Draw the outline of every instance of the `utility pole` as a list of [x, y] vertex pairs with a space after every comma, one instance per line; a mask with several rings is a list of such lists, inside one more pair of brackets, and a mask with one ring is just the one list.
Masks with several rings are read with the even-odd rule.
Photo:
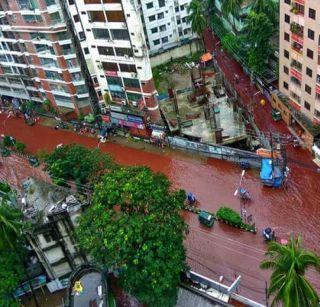
[[177, 98], [176, 91], [174, 91], [173, 95], [173, 99], [174, 107], [176, 115], [178, 127], [179, 133], [181, 132], [181, 120], [179, 111]]
[[274, 169], [274, 160], [273, 145], [273, 136], [271, 131], [270, 134], [270, 138], [271, 154], [272, 170], [272, 175], [273, 177]]

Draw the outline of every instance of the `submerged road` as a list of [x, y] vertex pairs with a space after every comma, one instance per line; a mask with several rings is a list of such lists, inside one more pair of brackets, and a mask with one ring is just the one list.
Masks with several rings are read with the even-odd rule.
[[[247, 215], [252, 214], [258, 230], [257, 234], [248, 233], [217, 222], [211, 230], [199, 224], [197, 216], [184, 211], [183, 215], [190, 228], [190, 232], [185, 241], [187, 251], [188, 261], [192, 269], [207, 276], [216, 279], [223, 274], [226, 283], [230, 283], [238, 273], [243, 276], [240, 288], [240, 293], [265, 304], [265, 283], [269, 278], [270, 272], [259, 270], [259, 264], [262, 260], [266, 246], [261, 235], [261, 229], [267, 226], [274, 228], [278, 237], [287, 239], [290, 233], [302, 235], [304, 245], [320, 254], [320, 229], [319, 225], [320, 213], [320, 176], [312, 166], [310, 154], [301, 149], [294, 151], [290, 149], [289, 153], [298, 163], [289, 162], [291, 173], [287, 188], [277, 190], [264, 187], [260, 184], [258, 171], [250, 170], [245, 176], [244, 185], [251, 192], [252, 200], [246, 207]], [[234, 195], [240, 176], [241, 170], [233, 164], [225, 161], [187, 156], [178, 152], [167, 151], [163, 154], [159, 153], [144, 151], [114, 143], [106, 143], [100, 145], [101, 150], [114, 156], [115, 160], [119, 163], [127, 165], [146, 165], [157, 171], [164, 173], [171, 179], [173, 185], [195, 193], [201, 204], [201, 208], [211, 211], [215, 211], [222, 205], [226, 205], [240, 211], [240, 201]], [[52, 150], [57, 144], [79, 143], [89, 147], [97, 147], [97, 139], [81, 136], [67, 131], [57, 130], [39, 125], [31, 127], [25, 125], [21, 119], [11, 118], [3, 124], [5, 117], [0, 114], [0, 133], [14, 136], [18, 140], [24, 142], [27, 146], [27, 150], [34, 153], [42, 149]], [[32, 168], [22, 158], [10, 157], [1, 159], [0, 172], [0, 179], [6, 179], [18, 186], [25, 177], [32, 175], [48, 180], [47, 175], [40, 170]], [[314, 271], [309, 271], [308, 275], [312, 283], [320, 290], [320, 275]]]

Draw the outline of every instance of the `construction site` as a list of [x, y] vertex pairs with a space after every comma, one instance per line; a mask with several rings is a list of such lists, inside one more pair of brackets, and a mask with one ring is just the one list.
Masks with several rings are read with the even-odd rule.
[[160, 101], [160, 108], [170, 132], [184, 137], [190, 140], [210, 144], [230, 144], [246, 140], [247, 136], [245, 130], [245, 125], [240, 114], [235, 106], [235, 100], [229, 97], [224, 85], [221, 73], [216, 71], [214, 67], [214, 58], [209, 52], [201, 56], [198, 63], [185, 63], [184, 83], [179, 80], [178, 85], [170, 81], [171, 88], [168, 88], [168, 97]]

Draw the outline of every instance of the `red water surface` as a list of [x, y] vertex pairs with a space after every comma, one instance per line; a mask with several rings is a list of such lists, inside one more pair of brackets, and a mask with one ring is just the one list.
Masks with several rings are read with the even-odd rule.
[[[259, 264], [263, 257], [265, 246], [260, 230], [267, 226], [273, 227], [280, 238], [287, 238], [290, 233], [302, 235], [305, 246], [320, 253], [320, 192], [319, 183], [320, 175], [310, 168], [289, 162], [289, 166], [292, 170], [287, 189], [278, 190], [262, 187], [259, 181], [259, 173], [252, 170], [246, 174], [244, 183], [252, 195], [253, 201], [246, 206], [247, 214], [252, 214], [258, 230], [257, 235], [242, 231], [217, 222], [211, 230], [200, 225], [195, 214], [184, 212], [184, 217], [190, 226], [190, 232], [185, 241], [187, 249], [188, 261], [192, 269], [209, 277], [216, 278], [223, 275], [228, 283], [234, 279], [235, 275], [243, 275], [239, 293], [265, 303], [265, 282], [269, 277], [270, 273], [259, 269]], [[193, 159], [185, 157], [181, 154], [160, 154], [143, 151], [117, 144], [106, 143], [99, 145], [102, 151], [112, 154], [119, 163], [127, 165], [149, 165], [153, 170], [163, 172], [171, 179], [175, 187], [180, 187], [195, 193], [201, 204], [201, 208], [214, 211], [221, 205], [228, 205], [236, 210], [240, 210], [240, 201], [233, 195], [238, 183], [241, 171], [237, 166], [228, 162], [214, 159]], [[25, 125], [21, 119], [11, 118], [5, 121], [4, 115], [0, 115], [0, 133], [12, 135], [17, 139], [27, 144], [28, 151], [35, 152], [44, 148], [51, 150], [58, 144], [78, 143], [90, 147], [96, 147], [98, 143], [96, 139], [78, 135], [68, 131], [58, 130], [38, 125], [31, 127]], [[0, 178], [4, 178], [18, 185], [25, 178], [29, 176], [41, 176], [42, 179], [49, 180], [40, 170], [29, 167], [24, 159], [11, 157], [2, 159]], [[295, 158], [304, 163], [310, 160], [310, 155], [303, 150], [295, 150]], [[309, 274], [311, 282], [320, 290], [320, 277], [312, 270]]]

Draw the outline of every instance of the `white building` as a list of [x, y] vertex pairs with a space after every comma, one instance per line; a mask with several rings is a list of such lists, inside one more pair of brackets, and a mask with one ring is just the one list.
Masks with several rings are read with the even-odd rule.
[[144, 30], [146, 35], [150, 55], [158, 53], [170, 48], [178, 46], [182, 43], [185, 42], [194, 37], [192, 32], [190, 23], [187, 22], [187, 7], [192, 0], [143, 0], [145, 1], [136, 0], [138, 3], [144, 26]]
[[[126, 0], [72, 0], [66, 2], [68, 6], [68, 10], [80, 41], [81, 47], [84, 54], [88, 69], [94, 81], [100, 104], [104, 111], [107, 107], [104, 102], [104, 97], [107, 92], [109, 94], [113, 103], [118, 103], [121, 108], [130, 108], [130, 112], [138, 113], [146, 110], [152, 121], [157, 121], [160, 116], [158, 105], [155, 95], [157, 94], [153, 81], [151, 68], [142, 23], [137, 5], [134, 1]], [[121, 123], [127, 122], [121, 118]], [[119, 112], [125, 112], [120, 108]]]

